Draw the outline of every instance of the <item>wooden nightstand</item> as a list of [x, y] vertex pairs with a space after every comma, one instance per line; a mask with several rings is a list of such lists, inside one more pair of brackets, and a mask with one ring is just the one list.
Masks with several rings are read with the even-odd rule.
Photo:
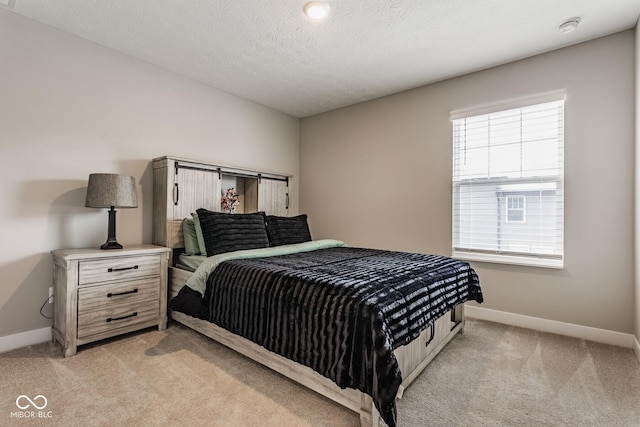
[[62, 345], [65, 358], [76, 354], [77, 346], [157, 324], [159, 330], [166, 330], [167, 314], [167, 271], [170, 248], [150, 245], [138, 245], [115, 250], [87, 249], [52, 250], [54, 270], [54, 298], [53, 339]]

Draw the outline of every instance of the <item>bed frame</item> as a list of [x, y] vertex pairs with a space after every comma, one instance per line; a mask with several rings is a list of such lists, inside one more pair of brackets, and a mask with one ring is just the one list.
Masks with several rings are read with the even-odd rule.
[[[376, 427], [386, 425], [379, 416], [370, 396], [355, 389], [342, 389], [333, 382], [307, 367], [276, 354], [244, 338], [234, 334], [210, 322], [168, 310], [170, 318], [260, 363], [359, 414], [361, 427]], [[464, 323], [464, 305], [461, 304], [440, 318], [417, 338], [407, 345], [400, 347], [394, 351], [403, 376], [403, 381], [399, 389], [397, 399], [401, 398], [404, 390], [426, 367], [429, 363], [457, 333], [463, 331]], [[172, 195], [173, 188], [169, 174], [175, 166], [174, 162], [186, 160], [167, 157], [154, 159], [154, 244], [170, 247], [177, 253], [184, 245], [178, 229], [182, 218], [172, 218], [175, 204]], [[175, 255], [174, 262], [169, 268], [168, 279], [170, 301], [186, 283], [192, 272], [175, 266]], [[214, 199], [208, 202], [210, 206], [219, 205], [219, 190], [210, 193]], [[189, 194], [203, 194], [195, 191], [183, 191], [183, 203], [189, 204]], [[196, 161], [188, 160], [189, 164], [200, 164], [217, 168], [217, 166]]]

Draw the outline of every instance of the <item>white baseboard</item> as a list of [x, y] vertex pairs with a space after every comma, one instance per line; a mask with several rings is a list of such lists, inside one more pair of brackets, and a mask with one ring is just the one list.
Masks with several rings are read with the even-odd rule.
[[482, 320], [486, 320], [509, 325], [546, 332], [602, 343], [629, 348], [634, 348], [634, 340], [636, 348], [636, 356], [640, 351], [638, 348], [638, 342], [632, 334], [628, 334], [607, 330], [567, 323], [533, 317], [512, 313], [465, 305], [465, 316]]
[[52, 339], [52, 332], [51, 327], [47, 327], [41, 329], [29, 331], [8, 336], [0, 337], [0, 353], [2, 353], [23, 347], [48, 341]]
[[638, 339], [638, 337], [634, 337], [634, 351], [639, 361], [640, 361], [640, 343]]

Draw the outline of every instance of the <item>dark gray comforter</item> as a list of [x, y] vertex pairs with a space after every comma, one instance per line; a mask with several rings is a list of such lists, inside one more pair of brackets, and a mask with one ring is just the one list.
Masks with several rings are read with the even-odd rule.
[[483, 301], [477, 274], [468, 263], [440, 256], [357, 248], [339, 247], [274, 257], [225, 261], [210, 274], [201, 307], [185, 311], [180, 300], [183, 291], [172, 302], [172, 308], [203, 318], [285, 357], [310, 367], [342, 387], [355, 388], [370, 395], [383, 419], [391, 427], [396, 425], [395, 397], [403, 378], [392, 350], [411, 341], [447, 311], [468, 300]]

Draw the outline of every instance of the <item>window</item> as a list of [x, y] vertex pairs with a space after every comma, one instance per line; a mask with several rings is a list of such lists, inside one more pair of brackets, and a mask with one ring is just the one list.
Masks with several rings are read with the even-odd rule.
[[564, 91], [514, 101], [500, 105], [452, 113], [453, 131], [453, 256], [463, 259], [562, 268], [564, 255], [563, 248], [564, 201], [563, 192], [564, 146]]
[[506, 222], [525, 222], [525, 196], [521, 195], [516, 196], [507, 196], [506, 211]]

